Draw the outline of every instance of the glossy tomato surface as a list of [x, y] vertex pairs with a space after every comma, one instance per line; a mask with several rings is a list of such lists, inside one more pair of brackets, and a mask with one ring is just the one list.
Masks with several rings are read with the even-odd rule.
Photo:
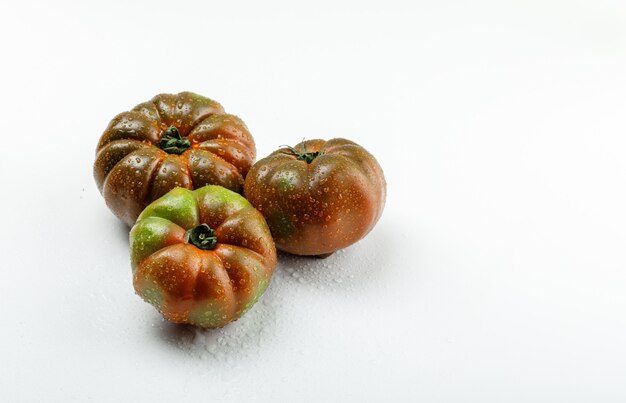
[[276, 250], [268, 227], [262, 215], [241, 195], [219, 186], [206, 186], [193, 191], [182, 188], [176, 188], [152, 203], [142, 212], [130, 233], [131, 262], [134, 278], [134, 287], [137, 294], [157, 308], [166, 319], [176, 323], [185, 323], [208, 328], [220, 327], [238, 318], [254, 304], [267, 288], [276, 265]]
[[309, 140], [292, 147], [281, 148], [255, 164], [251, 169], [246, 179], [244, 193], [247, 198], [266, 218], [278, 249], [297, 255], [326, 255], [357, 242], [372, 229], [382, 214], [386, 196], [386, 184], [382, 169], [374, 157], [362, 147], [349, 140], [337, 138], [330, 140]]
[[178, 94], [159, 94], [149, 101], [138, 105], [130, 111], [120, 113], [109, 124], [98, 143], [94, 171], [95, 180], [108, 206], [115, 215], [131, 227], [145, 206], [175, 187], [192, 189], [211, 184], [220, 185], [239, 193], [243, 190], [244, 179], [255, 158], [255, 143], [245, 124], [238, 117], [225, 113], [223, 107], [215, 101], [190, 92], [183, 92]]

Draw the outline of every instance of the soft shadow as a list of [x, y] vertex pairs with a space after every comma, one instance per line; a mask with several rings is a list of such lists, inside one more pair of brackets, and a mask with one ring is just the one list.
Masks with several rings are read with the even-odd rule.
[[334, 290], [338, 291], [355, 290], [372, 286], [380, 279], [391, 266], [387, 264], [394, 252], [391, 244], [392, 234], [390, 226], [381, 225], [376, 228], [362, 240], [344, 249], [338, 251], [325, 258], [301, 256], [280, 252], [277, 275], [283, 277], [285, 282], [317, 288], [321, 290]]
[[388, 263], [394, 253], [391, 226], [380, 225], [363, 240], [324, 259], [313, 257], [303, 257], [279, 252], [279, 262], [275, 273], [267, 290], [258, 303], [249, 310], [244, 316], [220, 329], [203, 329], [187, 325], [175, 325], [155, 316], [154, 325], [156, 337], [168, 346], [200, 359], [237, 365], [263, 353], [269, 345], [277, 340], [276, 334], [282, 326], [290, 326], [282, 322], [293, 310], [293, 296], [303, 287], [339, 294], [347, 294], [352, 291], [363, 291], [383, 283], [386, 270], [393, 268]]
[[155, 332], [157, 337], [166, 344], [197, 358], [229, 363], [245, 360], [252, 355], [259, 354], [263, 347], [274, 339], [280, 306], [276, 291], [270, 286], [266, 292], [257, 303], [245, 314], [237, 320], [219, 329], [204, 329], [189, 325], [179, 325], [170, 323], [162, 319], [156, 319]]
[[114, 229], [117, 235], [118, 239], [119, 239], [123, 240], [127, 245], [129, 240], [130, 227], [128, 227], [125, 223], [118, 219], [114, 218]]

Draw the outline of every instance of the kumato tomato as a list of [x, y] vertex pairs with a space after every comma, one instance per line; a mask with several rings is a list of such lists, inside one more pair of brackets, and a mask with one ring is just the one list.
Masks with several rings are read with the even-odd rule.
[[176, 186], [192, 189], [211, 184], [220, 185], [241, 194], [243, 188], [244, 178], [255, 159], [255, 143], [243, 121], [234, 115], [226, 114], [220, 103], [188, 91], [177, 94], [159, 94], [149, 101], [135, 106], [131, 111], [119, 113], [109, 124], [98, 143], [94, 171], [94, 176], [98, 187], [111, 211], [128, 225], [132, 226], [140, 212], [152, 201], [160, 197]]
[[292, 254], [325, 256], [360, 240], [372, 229], [382, 214], [386, 196], [386, 184], [382, 169], [374, 157], [362, 147], [351, 141], [339, 138], [328, 140], [307, 140], [293, 147], [281, 148], [253, 165], [246, 178], [244, 189], [245, 196], [266, 218], [278, 249]]
[[268, 227], [262, 215], [241, 195], [219, 186], [206, 186], [193, 191], [177, 187], [152, 203], [142, 212], [130, 233], [131, 262], [134, 278], [134, 287], [137, 294], [157, 308], [166, 319], [176, 323], [185, 323], [208, 328], [221, 327], [243, 315], [258, 299], [267, 287], [276, 265], [276, 250]]

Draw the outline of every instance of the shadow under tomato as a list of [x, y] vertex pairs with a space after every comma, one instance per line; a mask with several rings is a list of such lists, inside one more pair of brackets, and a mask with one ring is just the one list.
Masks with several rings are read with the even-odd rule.
[[130, 227], [129, 227], [123, 222], [117, 219], [115, 219], [116, 223], [115, 228], [115, 230], [119, 237], [121, 239], [128, 243], [129, 234], [131, 229]]
[[279, 259], [277, 275], [283, 277], [285, 282], [316, 288], [320, 290], [340, 291], [351, 290], [355, 291], [361, 288], [366, 288], [377, 283], [385, 273], [385, 269], [391, 267], [386, 264], [393, 253], [392, 246], [389, 242], [391, 232], [387, 226], [379, 225], [363, 239], [355, 244], [336, 252], [325, 258], [321, 258], [313, 256], [300, 256], [279, 252]]
[[299, 287], [305, 287], [338, 294], [347, 294], [377, 286], [384, 282], [385, 271], [392, 267], [388, 263], [392, 255], [396, 253], [393, 249], [390, 226], [380, 225], [361, 242], [339, 251], [326, 258], [296, 256], [284, 253], [279, 253], [278, 265], [269, 287], [257, 303], [242, 317], [220, 329], [203, 329], [188, 325], [175, 325], [164, 320], [155, 312], [154, 327], [157, 338], [167, 345], [187, 354], [209, 361], [232, 364], [244, 361], [255, 355], [262, 355], [269, 345], [281, 339], [276, 335], [280, 328], [289, 326], [289, 318], [298, 307], [293, 306], [293, 298]]
[[258, 302], [245, 314], [237, 320], [217, 329], [204, 329], [189, 325], [174, 324], [161, 319], [154, 319], [159, 322], [155, 327], [157, 337], [165, 343], [183, 352], [199, 358], [214, 361], [230, 363], [236, 361], [244, 360], [251, 355], [259, 354], [263, 347], [274, 339], [280, 308], [276, 287], [272, 289], [271, 285]]

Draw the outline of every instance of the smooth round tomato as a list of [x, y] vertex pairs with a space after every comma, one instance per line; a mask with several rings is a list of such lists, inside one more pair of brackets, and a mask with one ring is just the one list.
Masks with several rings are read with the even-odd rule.
[[94, 176], [99, 189], [111, 211], [131, 227], [145, 206], [175, 187], [193, 189], [210, 184], [219, 185], [240, 193], [243, 189], [244, 178], [255, 159], [256, 154], [254, 141], [243, 121], [234, 115], [226, 114], [220, 103], [188, 91], [177, 94], [159, 94], [149, 101], [138, 105], [130, 111], [121, 113], [112, 120], [102, 135], [97, 147], [97, 152], [94, 168]]
[[294, 254], [323, 256], [350, 245], [363, 238], [374, 226], [382, 214], [386, 196], [386, 184], [382, 169], [374, 157], [361, 146], [346, 139], [309, 140], [292, 147], [281, 148], [253, 165], [246, 178], [244, 189], [245, 196], [266, 218], [278, 249]]
[[262, 215], [241, 195], [219, 186], [206, 186], [193, 191], [177, 187], [152, 203], [142, 212], [130, 233], [131, 264], [134, 276], [133, 284], [137, 294], [157, 308], [166, 319], [176, 323], [185, 323], [208, 328], [220, 327], [238, 318], [254, 304], [267, 288], [276, 265], [276, 250], [268, 227]]

